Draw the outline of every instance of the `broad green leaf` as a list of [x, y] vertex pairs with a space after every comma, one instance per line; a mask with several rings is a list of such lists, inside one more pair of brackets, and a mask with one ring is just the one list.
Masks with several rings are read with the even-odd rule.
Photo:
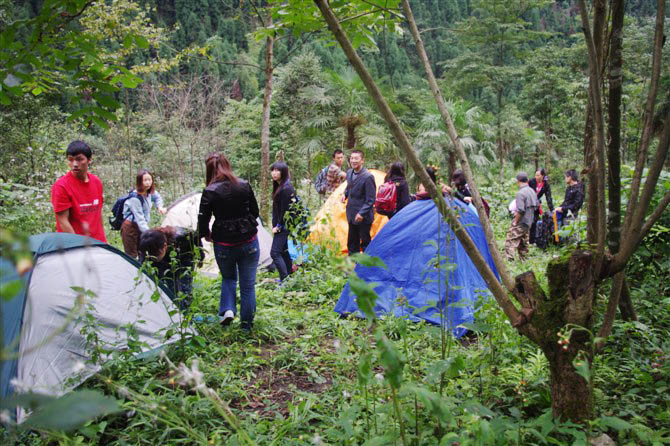
[[395, 389], [400, 388], [405, 360], [401, 353], [397, 349], [392, 341], [388, 339], [385, 335], [377, 333], [377, 348], [380, 353], [380, 362], [385, 369], [384, 379]]
[[603, 416], [598, 419], [599, 423], [603, 425], [618, 431], [624, 430], [628, 430], [632, 429], [632, 425], [626, 421], [617, 417]]
[[361, 279], [354, 273], [349, 279], [349, 283], [352, 293], [356, 295], [356, 301], [359, 308], [367, 318], [371, 320], [375, 319], [374, 309], [378, 296], [374, 290], [373, 286]]
[[19, 279], [13, 280], [5, 283], [0, 286], [0, 296], [3, 300], [8, 301], [14, 298], [21, 290], [23, 286], [23, 282]]
[[23, 425], [27, 428], [68, 431], [78, 428], [88, 421], [97, 417], [121, 411], [120, 403], [115, 399], [91, 390], [84, 390], [69, 393], [55, 400], [50, 401], [38, 407]]
[[353, 256], [354, 260], [359, 264], [363, 266], [370, 267], [377, 267], [386, 268], [386, 264], [378, 257], [374, 256], [370, 256], [364, 253], [360, 253]]
[[590, 370], [590, 366], [588, 361], [578, 356], [573, 360], [573, 366], [575, 367], [576, 373], [584, 378], [589, 383], [591, 378]]

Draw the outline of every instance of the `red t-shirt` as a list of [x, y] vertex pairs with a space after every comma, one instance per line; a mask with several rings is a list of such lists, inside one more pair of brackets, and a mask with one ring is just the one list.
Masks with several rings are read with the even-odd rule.
[[[57, 180], [52, 187], [51, 194], [52, 205], [55, 213], [69, 209], [69, 221], [76, 234], [86, 235], [106, 243], [106, 239], [102, 223], [103, 188], [102, 183], [98, 177], [92, 174], [88, 173], [89, 182], [82, 181], [69, 172]], [[63, 232], [57, 220], [57, 232]]]

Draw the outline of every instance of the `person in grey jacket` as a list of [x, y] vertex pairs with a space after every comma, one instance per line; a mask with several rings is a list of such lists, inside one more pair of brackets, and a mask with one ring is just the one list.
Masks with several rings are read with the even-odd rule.
[[536, 192], [527, 185], [529, 181], [528, 176], [525, 172], [521, 172], [515, 176], [519, 190], [516, 194], [515, 201], [516, 208], [512, 224], [508, 230], [505, 242], [505, 253], [508, 260], [513, 261], [515, 252], [518, 252], [519, 259], [523, 261], [528, 253], [529, 237], [529, 231], [534, 219], [534, 215], [539, 203]]
[[347, 184], [342, 201], [347, 203], [346, 208], [346, 213], [348, 224], [348, 238], [347, 242], [348, 254], [352, 255], [365, 250], [371, 241], [370, 231], [374, 218], [374, 206], [376, 195], [376, 185], [374, 177], [364, 166], [364, 153], [360, 150], [355, 150], [351, 152], [350, 161], [351, 168], [346, 173]]
[[150, 217], [150, 213], [154, 203], [162, 215], [167, 211], [163, 206], [163, 200], [159, 193], [155, 190], [155, 186], [152, 175], [147, 169], [139, 169], [136, 180], [136, 189], [132, 192], [130, 197], [125, 201], [123, 209], [123, 215], [124, 221], [120, 229], [124, 250], [130, 257], [137, 258], [139, 253], [138, 251], [140, 235], [149, 229]]

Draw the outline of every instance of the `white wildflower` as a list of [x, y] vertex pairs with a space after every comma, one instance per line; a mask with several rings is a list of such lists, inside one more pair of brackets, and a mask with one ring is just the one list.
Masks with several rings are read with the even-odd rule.
[[131, 417], [135, 416], [136, 412], [136, 411], [134, 408], [133, 410], [127, 411], [125, 414], [127, 418], [131, 418]]
[[337, 350], [339, 350], [341, 346], [341, 343], [339, 339], [336, 339], [333, 343], [334, 348]]
[[85, 364], [81, 361], [77, 361], [79, 362], [76, 362], [73, 368], [73, 373], [77, 374], [81, 372], [85, 369]]
[[381, 383], [384, 381], [384, 375], [380, 373], [378, 373], [374, 376], [377, 381]]
[[11, 418], [8, 410], [7, 409], [0, 411], [0, 423], [7, 425], [11, 423]]
[[120, 386], [117, 390], [118, 394], [122, 397], [126, 398], [130, 398], [131, 396], [130, 392], [129, 391], [126, 387], [122, 386]]
[[343, 390], [342, 394], [344, 398], [348, 399], [351, 398], [351, 394], [348, 391], [344, 390]]
[[313, 438], [312, 439], [312, 443], [315, 445], [322, 445], [323, 443], [321, 438], [319, 434], [315, 434]]
[[177, 371], [177, 378], [178, 382], [182, 385], [188, 386], [195, 390], [205, 390], [206, 387], [203, 381], [204, 375], [198, 368], [198, 360], [193, 360], [190, 369], [186, 367], [184, 363], [180, 363], [179, 367]]

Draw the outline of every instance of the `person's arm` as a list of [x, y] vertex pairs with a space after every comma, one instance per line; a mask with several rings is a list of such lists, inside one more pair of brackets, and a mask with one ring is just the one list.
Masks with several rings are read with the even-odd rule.
[[210, 193], [205, 189], [202, 194], [199, 208], [198, 221], [198, 230], [199, 238], [204, 238], [208, 241], [211, 241], [211, 237], [210, 228], [209, 224], [211, 219], [212, 213], [211, 200]]
[[516, 211], [513, 220], [513, 224], [514, 226], [518, 225], [519, 222], [526, 209], [526, 204], [524, 199], [522, 195], [518, 193], [516, 196]]
[[251, 186], [248, 182], [247, 184], [248, 188], [248, 193], [249, 211], [252, 216], [256, 219], [259, 217], [259, 208], [255, 195]]
[[396, 211], [398, 211], [405, 207], [411, 201], [409, 191], [409, 187], [407, 181], [402, 181], [398, 188], [398, 195], [397, 202]]
[[144, 214], [144, 207], [142, 202], [142, 198], [138, 196], [127, 199], [124, 205], [127, 209], [133, 216], [135, 223], [138, 225], [140, 232], [146, 232], [149, 228], [148, 222], [146, 217]]
[[160, 214], [164, 214], [168, 211], [167, 210], [164, 206], [164, 201], [162, 197], [158, 191], [153, 191], [155, 192], [151, 195], [151, 199], [158, 210]]
[[358, 211], [358, 215], [362, 216], [368, 213], [372, 208], [375, 202], [376, 194], [376, 185], [374, 177], [372, 174], [369, 174], [368, 178], [365, 179], [365, 198], [364, 202], [362, 206]]
[[554, 207], [553, 204], [553, 200], [551, 192], [550, 184], [547, 182], [545, 182], [545, 195], [550, 212], [553, 212]]
[[69, 208], [64, 210], [56, 213], [56, 218], [60, 226], [61, 232], [70, 233], [75, 233], [73, 228], [69, 221]]

